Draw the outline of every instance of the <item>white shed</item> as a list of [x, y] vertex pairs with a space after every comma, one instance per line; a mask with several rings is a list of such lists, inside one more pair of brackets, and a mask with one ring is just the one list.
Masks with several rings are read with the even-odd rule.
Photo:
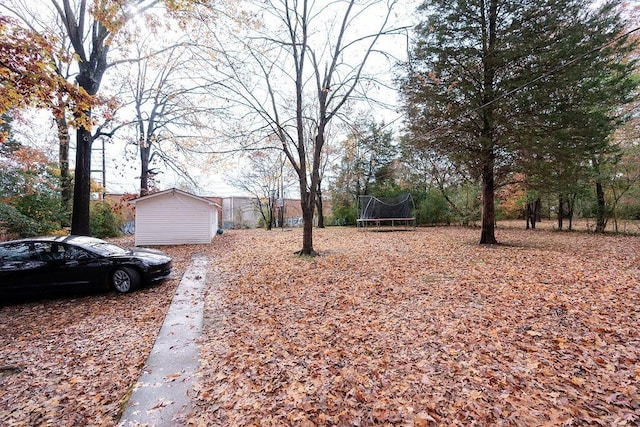
[[218, 210], [220, 206], [215, 202], [174, 188], [145, 196], [131, 201], [136, 205], [135, 224], [135, 245], [158, 245], [177, 244], [210, 243], [218, 229]]

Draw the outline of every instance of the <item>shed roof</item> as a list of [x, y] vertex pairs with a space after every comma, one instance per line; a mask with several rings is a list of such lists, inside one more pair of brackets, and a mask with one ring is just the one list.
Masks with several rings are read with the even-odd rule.
[[162, 196], [169, 194], [177, 194], [189, 197], [206, 203], [211, 206], [221, 207], [218, 203], [207, 198], [195, 195], [179, 189], [175, 188], [171, 188], [166, 190], [146, 195], [130, 201], [130, 203], [135, 203], [157, 197]]

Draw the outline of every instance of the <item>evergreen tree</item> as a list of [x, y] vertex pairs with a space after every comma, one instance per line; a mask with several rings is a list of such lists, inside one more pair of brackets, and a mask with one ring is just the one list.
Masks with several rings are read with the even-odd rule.
[[451, 2], [442, 0], [424, 2], [420, 8], [426, 19], [417, 28], [418, 39], [407, 67], [407, 77], [402, 81], [413, 144], [422, 149], [430, 150], [447, 159], [482, 185], [482, 217], [481, 244], [495, 244], [495, 189], [512, 172], [543, 164], [552, 156], [563, 164], [579, 164], [596, 150], [603, 148], [610, 117], [594, 107], [594, 100], [600, 96], [600, 104], [620, 101], [613, 96], [617, 82], [602, 91], [599, 85], [612, 82], [594, 77], [594, 73], [615, 69], [613, 54], [623, 41], [599, 49], [619, 36], [622, 22], [610, 4], [594, 9], [591, 2], [583, 0], [537, 1], [476, 0]]
[[544, 102], [531, 102], [533, 96], [521, 97], [522, 105], [546, 105], [540, 112], [534, 111], [528, 115], [538, 117], [537, 126], [526, 136], [527, 143], [522, 146], [519, 155], [530, 184], [535, 189], [555, 193], [558, 198], [558, 227], [562, 230], [562, 221], [564, 214], [571, 220], [573, 210], [571, 200], [588, 185], [595, 183], [596, 190], [598, 231], [604, 231], [605, 200], [599, 192], [603, 164], [618, 158], [617, 148], [608, 140], [613, 131], [622, 121], [622, 106], [631, 101], [637, 82], [632, 75], [635, 65], [634, 61], [625, 58], [634, 46], [623, 33], [623, 23], [614, 4], [610, 3], [595, 11], [586, 14], [575, 26], [575, 32], [567, 35], [567, 44], [576, 65], [569, 64], [547, 79], [541, 79], [530, 87], [529, 92], [535, 91], [538, 99], [543, 98]]

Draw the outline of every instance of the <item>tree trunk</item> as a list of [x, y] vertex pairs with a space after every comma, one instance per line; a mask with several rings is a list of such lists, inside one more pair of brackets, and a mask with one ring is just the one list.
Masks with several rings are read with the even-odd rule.
[[532, 228], [530, 229], [535, 229], [536, 223], [540, 221], [540, 200], [539, 198], [534, 201], [527, 203], [526, 211], [527, 219], [527, 229]]
[[[256, 200], [254, 204], [254, 208], [259, 212], [265, 227], [266, 229], [268, 224], [268, 219], [266, 210], [259, 197], [256, 197]], [[235, 221], [234, 223], [234, 228], [242, 228], [240, 227], [235, 227]], [[241, 222], [241, 219], [240, 221], [237, 222]]]
[[[90, 124], [79, 126], [77, 130], [75, 174], [71, 233], [77, 235], [90, 235], [90, 200], [91, 178], [91, 152], [93, 139]], [[95, 95], [98, 91], [100, 80], [106, 68], [106, 53], [109, 48], [105, 48], [99, 68], [92, 62], [97, 59], [92, 58], [89, 64], [81, 64], [81, 69], [76, 78], [77, 84], [90, 95]], [[92, 110], [88, 107], [83, 113], [85, 120], [91, 120]], [[96, 58], [101, 56], [96, 54]]]
[[495, 237], [495, 205], [494, 207], [495, 190], [493, 166], [493, 162], [488, 162], [491, 164], [488, 164], [483, 167], [482, 181], [482, 223], [480, 244], [497, 244], [497, 241]]
[[73, 194], [73, 180], [70, 174], [69, 163], [69, 128], [65, 116], [56, 118], [56, 122], [59, 144], [60, 185], [61, 199], [61, 206], [64, 213], [64, 218], [61, 224], [64, 228], [70, 226], [71, 222], [71, 218]]
[[563, 229], [564, 209], [564, 199], [562, 195], [562, 194], [559, 195], [558, 206], [558, 211], [557, 215], [558, 225], [558, 230], [562, 231]]
[[592, 162], [594, 167], [596, 186], [596, 227], [595, 231], [598, 233], [603, 233], [605, 229], [606, 225], [606, 206], [603, 183], [600, 175], [599, 162], [597, 158], [594, 158]]
[[482, 190], [482, 223], [480, 244], [496, 244], [495, 231], [495, 181], [494, 168], [495, 164], [494, 141], [494, 131], [493, 102], [496, 98], [494, 89], [496, 68], [495, 55], [497, 16], [498, 1], [490, 0], [488, 10], [488, 17], [484, 15], [484, 8], [482, 12], [483, 50], [483, 91], [482, 98], [484, 106], [482, 112], [482, 127], [480, 136], [483, 141]]
[[313, 221], [316, 202], [316, 191], [320, 185], [320, 167], [321, 153], [324, 142], [324, 135], [326, 123], [326, 93], [320, 94], [321, 116], [314, 141], [313, 149], [311, 175], [311, 182], [307, 186], [306, 171], [301, 167], [302, 178], [300, 182], [302, 211], [303, 215], [303, 247], [298, 253], [302, 255], [316, 256], [316, 253], [313, 247]]
[[576, 195], [574, 194], [568, 199], [567, 204], [568, 209], [567, 212], [567, 217], [569, 221], [568, 231], [573, 231], [573, 219], [575, 203]]
[[[79, 62], [79, 71], [76, 77], [77, 84], [86, 91], [88, 95], [93, 96], [98, 93], [102, 77], [107, 68], [107, 55], [109, 50], [110, 30], [97, 20], [92, 22], [90, 40], [84, 40], [84, 9], [77, 22], [71, 11], [70, 1], [64, 0], [64, 11], [59, 9], [61, 19], [67, 23], [67, 32], [75, 52], [81, 60]], [[77, 131], [75, 175], [72, 219], [71, 230], [72, 234], [90, 235], [90, 217], [89, 212], [91, 180], [91, 150], [93, 139], [91, 128], [92, 109], [88, 108], [83, 112], [85, 124], [80, 126]], [[89, 42], [93, 50], [86, 56], [84, 49], [85, 41]]]
[[[89, 211], [90, 199], [90, 186], [91, 154], [92, 136], [90, 131], [81, 126], [77, 131], [77, 137], [76, 160], [73, 204], [71, 234], [76, 235], [90, 235], [90, 215]], [[90, 112], [86, 114], [90, 116]]]
[[278, 214], [278, 218], [279, 224], [281, 229], [284, 229], [285, 217], [285, 201], [284, 194], [282, 194], [281, 197], [281, 203], [279, 203]]
[[140, 111], [141, 106], [137, 100], [136, 104], [136, 108], [138, 119], [138, 127], [139, 137], [138, 144], [140, 156], [141, 171], [140, 176], [140, 198], [149, 194], [149, 183], [150, 173], [149, 166], [151, 158], [151, 140], [152, 136], [149, 132], [145, 138], [145, 126], [144, 122], [141, 118], [142, 114]]
[[602, 183], [599, 178], [596, 183], [596, 227], [595, 231], [599, 233], [604, 233], [606, 226], [606, 208], [604, 192]]
[[140, 197], [146, 196], [149, 192], [149, 165], [150, 151], [150, 147], [140, 144], [141, 173], [140, 178]]
[[267, 231], [271, 231], [273, 227], [273, 217], [272, 213], [269, 213], [268, 218], [268, 219], [266, 222], [266, 229]]
[[301, 179], [300, 185], [301, 187], [301, 206], [303, 222], [303, 236], [302, 249], [296, 253], [299, 255], [315, 256], [315, 252], [313, 248], [313, 221], [315, 202], [313, 195], [315, 193], [307, 190], [306, 187], [306, 179]]
[[268, 220], [266, 225], [267, 229], [267, 231], [271, 231], [273, 229], [274, 225], [274, 214], [275, 216], [274, 207], [274, 199], [271, 193], [268, 196], [267, 206]]
[[297, 253], [300, 255], [305, 255], [314, 256], [315, 252], [313, 248], [313, 230], [314, 202], [312, 192], [307, 191], [302, 194], [301, 203], [303, 222], [303, 244], [302, 249]]
[[316, 204], [318, 219], [317, 228], [325, 228], [323, 210], [323, 203], [322, 194], [320, 188], [320, 183], [319, 181], [318, 186]]

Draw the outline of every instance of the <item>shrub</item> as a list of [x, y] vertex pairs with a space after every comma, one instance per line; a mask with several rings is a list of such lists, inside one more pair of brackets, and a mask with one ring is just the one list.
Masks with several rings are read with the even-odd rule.
[[357, 212], [357, 206], [348, 206], [340, 205], [338, 206], [334, 206], [332, 210], [333, 224], [338, 225], [355, 225], [358, 213]]
[[435, 190], [432, 190], [427, 192], [419, 203], [416, 210], [416, 220], [418, 224], [435, 224], [450, 223], [450, 213], [447, 201], [439, 191]]
[[27, 217], [36, 223], [35, 234], [49, 234], [55, 230], [60, 229], [61, 223], [65, 216], [62, 208], [60, 196], [55, 192], [48, 189], [40, 189], [38, 192], [28, 193], [15, 198], [11, 203], [21, 214]]
[[26, 216], [13, 206], [6, 203], [0, 202], [0, 222], [0, 227], [4, 228], [9, 234], [16, 234], [20, 237], [28, 237], [38, 235], [40, 231], [39, 223], [33, 219]]
[[120, 233], [119, 229], [121, 221], [113, 211], [111, 206], [105, 202], [98, 202], [91, 205], [90, 216], [90, 228], [92, 236], [99, 238], [117, 237]]

